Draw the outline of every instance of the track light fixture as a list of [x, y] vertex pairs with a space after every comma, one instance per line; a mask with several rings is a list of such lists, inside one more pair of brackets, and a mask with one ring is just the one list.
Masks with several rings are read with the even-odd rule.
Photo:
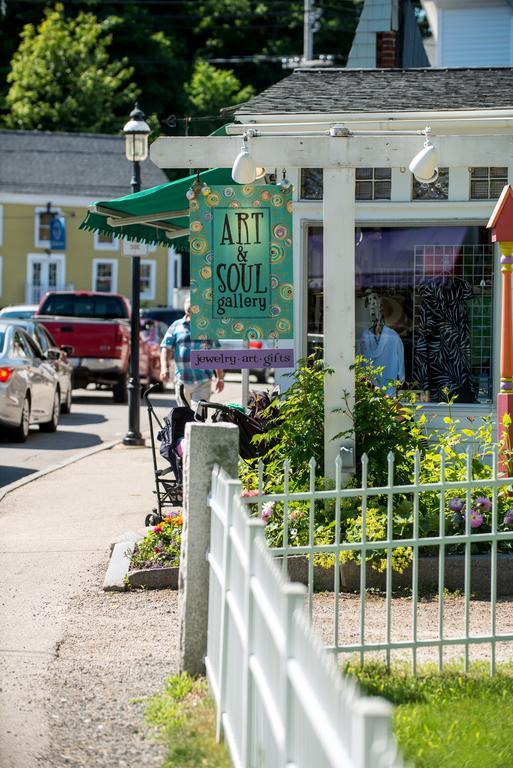
[[[268, 136], [272, 137], [299, 136], [329, 136], [335, 138], [349, 138], [355, 136], [392, 136], [423, 135], [425, 139], [423, 148], [412, 160], [409, 165], [409, 169], [419, 182], [425, 184], [433, 184], [439, 176], [437, 151], [430, 139], [431, 128], [427, 127], [422, 130], [407, 130], [403, 131], [385, 130], [370, 130], [352, 131], [345, 126], [337, 124], [326, 130], [298, 131], [280, 130], [276, 132], [270, 131], [263, 132], [255, 128], [247, 127], [243, 134], [243, 145], [232, 166], [232, 179], [239, 184], [251, 184], [258, 178], [262, 176], [264, 169], [257, 167], [249, 151], [249, 138]], [[290, 187], [290, 182], [286, 179], [285, 174], [280, 184], [284, 189]]]
[[240, 152], [236, 158], [232, 168], [232, 177], [235, 182], [241, 184], [250, 184], [255, 181], [257, 174], [257, 168], [249, 152], [248, 140], [251, 133], [248, 131], [244, 133], [243, 140], [243, 144]]
[[438, 161], [436, 149], [431, 142], [429, 135], [432, 128], [426, 127], [423, 132], [425, 139], [423, 148], [412, 160], [409, 165], [409, 169], [419, 182], [425, 184], [432, 184], [437, 180], [439, 173], [437, 162]]

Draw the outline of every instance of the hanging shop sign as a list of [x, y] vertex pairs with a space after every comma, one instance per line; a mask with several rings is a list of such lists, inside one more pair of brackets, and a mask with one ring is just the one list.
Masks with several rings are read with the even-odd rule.
[[190, 202], [191, 308], [191, 335], [193, 340], [210, 340], [237, 339], [243, 341], [289, 339], [293, 338], [292, 194], [292, 189], [283, 190], [273, 185], [237, 185], [217, 186], [201, 190]]
[[65, 250], [66, 246], [66, 221], [64, 216], [53, 215], [50, 221], [50, 250], [53, 251]]

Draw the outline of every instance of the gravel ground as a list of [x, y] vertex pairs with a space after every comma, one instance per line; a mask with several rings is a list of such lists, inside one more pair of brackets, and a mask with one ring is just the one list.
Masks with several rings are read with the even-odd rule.
[[[345, 593], [340, 595], [339, 614], [339, 645], [360, 643], [360, 600], [359, 595]], [[313, 624], [326, 645], [334, 646], [335, 618], [335, 601], [333, 593], [314, 593], [312, 609]], [[365, 602], [365, 642], [386, 642], [386, 602], [383, 596], [369, 593]], [[413, 631], [412, 612], [412, 599], [408, 597], [396, 597], [392, 599], [391, 624], [391, 641], [411, 640]], [[417, 620], [417, 638], [422, 641], [439, 637], [439, 611], [437, 598], [423, 598], [418, 601]], [[449, 595], [444, 598], [444, 638], [455, 638], [464, 636], [465, 604], [463, 596]], [[491, 606], [488, 601], [472, 599], [470, 603], [469, 622], [470, 636], [491, 635]], [[496, 610], [496, 632], [513, 634], [513, 598], [498, 600]], [[513, 662], [513, 641], [497, 643], [496, 652], [496, 662]], [[470, 660], [488, 661], [490, 657], [490, 642], [472, 645], [470, 652]], [[463, 658], [464, 647], [460, 644], [445, 647], [443, 659], [455, 661]], [[417, 658], [419, 663], [438, 660], [438, 648], [418, 649]], [[391, 652], [394, 660], [411, 659], [411, 651], [398, 650]], [[367, 655], [368, 659], [385, 659], [384, 652], [374, 652]], [[346, 654], [340, 654], [339, 659], [343, 660]]]
[[48, 687], [47, 712], [49, 723], [48, 752], [40, 757], [39, 763], [46, 768], [77, 767], [113, 768], [146, 766], [156, 768], [163, 763], [163, 749], [144, 725], [144, 698], [160, 690], [164, 679], [177, 669], [178, 600], [176, 591], [166, 590], [105, 593], [99, 590], [105, 571], [105, 565], [94, 574], [81, 595], [72, 598], [68, 607], [69, 627], [48, 670]]

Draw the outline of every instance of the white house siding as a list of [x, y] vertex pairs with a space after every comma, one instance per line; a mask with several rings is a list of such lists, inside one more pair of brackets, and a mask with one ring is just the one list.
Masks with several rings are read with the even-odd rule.
[[512, 35], [513, 7], [506, 4], [502, 7], [498, 6], [463, 8], [448, 8], [440, 9], [438, 19], [438, 43], [437, 66], [454, 67], [510, 66], [512, 62]]

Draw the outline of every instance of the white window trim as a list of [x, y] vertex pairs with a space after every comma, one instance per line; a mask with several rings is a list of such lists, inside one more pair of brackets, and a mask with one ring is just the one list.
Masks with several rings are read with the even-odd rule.
[[150, 269], [150, 283], [149, 290], [145, 292], [141, 291], [140, 295], [140, 299], [145, 300], [155, 300], [156, 280], [157, 264], [156, 260], [151, 259], [141, 259], [141, 268], [145, 265], [149, 265]]
[[[44, 248], [50, 248], [50, 240], [41, 240], [39, 237], [39, 218], [41, 213], [48, 213], [47, 207], [36, 207], [35, 211], [34, 230], [34, 243], [35, 247]], [[50, 212], [58, 216], [62, 215], [61, 209], [52, 207]]]
[[119, 243], [118, 238], [113, 238], [112, 242], [108, 243], [109, 242], [99, 242], [99, 233], [95, 231], [94, 234], [94, 249], [101, 251], [118, 251], [118, 247]]
[[92, 290], [97, 291], [96, 283], [98, 275], [98, 266], [105, 264], [111, 265], [112, 269], [112, 275], [110, 292], [117, 292], [118, 278], [118, 259], [108, 259], [94, 258], [92, 264]]
[[58, 290], [62, 290], [66, 283], [66, 257], [65, 253], [59, 252], [52, 252], [50, 256], [39, 253], [31, 253], [27, 254], [27, 265], [26, 278], [27, 282], [30, 282], [32, 275], [32, 263], [35, 261], [54, 261], [59, 263], [59, 273], [61, 278], [58, 282]]

